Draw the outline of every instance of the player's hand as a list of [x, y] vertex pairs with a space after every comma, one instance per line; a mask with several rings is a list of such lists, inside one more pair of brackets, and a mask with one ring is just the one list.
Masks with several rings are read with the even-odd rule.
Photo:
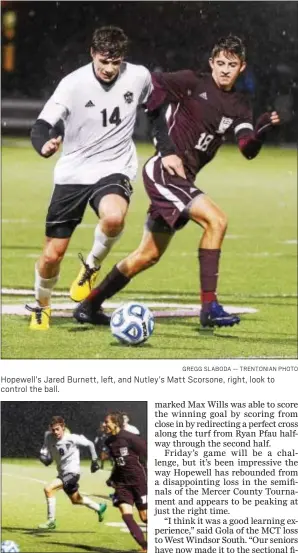
[[111, 478], [110, 478], [106, 481], [106, 485], [110, 487], [114, 487], [114, 484]]
[[171, 154], [162, 158], [162, 164], [164, 169], [172, 176], [176, 175], [186, 179], [184, 168], [182, 161], [179, 156], [175, 154]]
[[91, 473], [95, 473], [96, 471], [100, 470], [100, 468], [97, 460], [93, 460], [91, 463], [91, 468], [90, 466]]
[[42, 156], [47, 157], [49, 157], [58, 151], [61, 143], [62, 141], [62, 136], [58, 136], [57, 138], [53, 138], [47, 141], [43, 146], [41, 152]]
[[272, 125], [276, 125], [280, 124], [280, 119], [278, 113], [276, 111], [272, 111], [274, 112], [271, 112], [270, 116], [270, 120]]

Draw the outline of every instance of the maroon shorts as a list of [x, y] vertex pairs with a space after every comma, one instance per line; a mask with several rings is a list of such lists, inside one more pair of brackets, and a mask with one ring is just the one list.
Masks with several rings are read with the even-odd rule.
[[141, 483], [141, 481], [137, 484], [133, 485], [121, 484], [117, 484], [115, 488], [115, 492], [113, 498], [113, 506], [119, 507], [120, 504], [125, 503], [131, 505], [135, 505], [138, 510], [147, 510], [147, 483], [145, 479]]
[[148, 212], [149, 216], [147, 225], [148, 224], [149, 229], [154, 221], [164, 223], [164, 230], [174, 231], [181, 228], [189, 221], [188, 208], [194, 198], [204, 193], [193, 185], [194, 184], [178, 176], [172, 176], [163, 168], [160, 157], [154, 156], [143, 166], [143, 178], [146, 191], [151, 201]]

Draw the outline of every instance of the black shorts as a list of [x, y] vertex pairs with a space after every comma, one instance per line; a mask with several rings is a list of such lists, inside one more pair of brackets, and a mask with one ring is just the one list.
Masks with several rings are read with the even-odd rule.
[[65, 493], [69, 496], [73, 495], [74, 493], [78, 491], [79, 487], [78, 483], [80, 478], [79, 474], [70, 473], [63, 476], [58, 476], [58, 478], [62, 481], [63, 485], [63, 489]]
[[56, 238], [70, 238], [76, 226], [82, 221], [82, 219], [88, 202], [98, 216], [98, 208], [100, 200], [105, 196], [109, 194], [116, 194], [122, 197], [129, 203], [131, 194], [133, 190], [128, 177], [122, 174], [113, 174], [99, 180], [96, 184], [90, 185], [65, 184], [61, 185], [56, 184], [53, 193], [48, 210], [46, 221], [46, 236]]
[[143, 178], [146, 191], [151, 201], [148, 211], [149, 215], [147, 225], [150, 230], [154, 229], [166, 232], [173, 232], [184, 227], [189, 220], [188, 208], [194, 198], [203, 193], [200, 189], [196, 188], [194, 184], [183, 178], [178, 176], [171, 176], [163, 167], [160, 157], [155, 156], [148, 160], [143, 169]]
[[135, 505], [138, 510], [147, 510], [147, 483], [145, 479], [141, 482], [135, 485], [119, 484], [115, 485], [115, 492], [113, 496], [113, 505], [116, 507], [124, 503], [131, 505]]

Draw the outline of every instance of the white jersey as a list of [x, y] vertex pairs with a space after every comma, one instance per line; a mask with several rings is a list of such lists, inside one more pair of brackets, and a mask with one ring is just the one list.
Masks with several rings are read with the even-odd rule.
[[80, 453], [79, 448], [80, 446], [89, 447], [90, 453], [93, 460], [97, 460], [97, 455], [95, 449], [94, 444], [84, 436], [65, 432], [62, 438], [58, 441], [50, 431], [46, 431], [44, 439], [44, 444], [40, 452], [43, 455], [48, 455], [56, 464], [59, 476], [63, 476], [70, 473], [76, 474], [80, 474]]
[[122, 62], [119, 75], [114, 84], [108, 86], [100, 83], [95, 75], [92, 62], [80, 68], [63, 78], [37, 118], [43, 119], [53, 126], [60, 119], [64, 121], [65, 131], [62, 153], [55, 167], [54, 174], [54, 184], [94, 184], [100, 179], [114, 173], [122, 173], [131, 179], [135, 178], [137, 170], [137, 158], [135, 146], [132, 140], [138, 105], [146, 102], [153, 87], [149, 71], [143, 66]]
[[134, 426], [127, 423], [128, 424], [124, 424], [123, 429], [128, 432], [138, 435], [140, 434], [139, 430]]

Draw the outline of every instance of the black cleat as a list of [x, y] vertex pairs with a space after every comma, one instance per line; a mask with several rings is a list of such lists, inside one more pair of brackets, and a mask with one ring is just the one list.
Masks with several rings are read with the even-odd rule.
[[240, 318], [236, 315], [230, 314], [224, 311], [223, 307], [215, 301], [210, 303], [210, 308], [206, 311], [201, 310], [200, 317], [200, 322], [202, 327], [205, 328], [207, 327], [212, 328], [216, 326], [221, 327], [233, 326], [240, 323]]
[[87, 323], [95, 325], [107, 326], [110, 325], [110, 316], [104, 313], [102, 309], [95, 311], [93, 307], [91, 302], [87, 300], [83, 300], [74, 311], [73, 316], [78, 322], [82, 324]]

